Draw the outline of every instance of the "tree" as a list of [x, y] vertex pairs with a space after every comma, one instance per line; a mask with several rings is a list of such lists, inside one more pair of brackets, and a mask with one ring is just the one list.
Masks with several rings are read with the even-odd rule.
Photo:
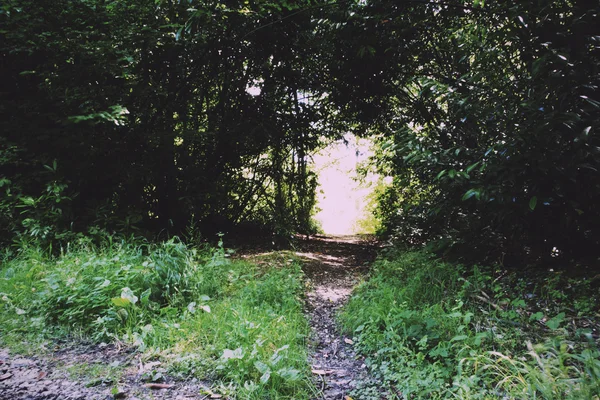
[[[381, 198], [380, 212], [389, 231], [413, 244], [435, 240], [464, 250], [467, 245], [472, 256], [498, 258], [505, 254], [524, 256], [532, 260], [557, 254], [556, 247], [563, 256], [585, 256], [599, 243], [597, 202], [599, 193], [597, 146], [598, 142], [598, 52], [593, 27], [597, 22], [598, 5], [591, 2], [485, 3], [427, 3], [415, 1], [396, 3], [378, 1], [356, 8], [356, 13], [346, 20], [344, 29], [360, 26], [341, 52], [354, 51], [373, 63], [367, 77], [359, 77], [353, 87], [365, 87], [366, 95], [343, 96], [369, 117], [374, 103], [377, 109], [372, 130], [381, 135], [381, 152], [377, 160], [382, 172], [394, 176], [394, 184]], [[355, 72], [358, 66], [351, 61], [340, 70]], [[340, 90], [347, 90], [345, 78]]]
[[[49, 181], [42, 166], [58, 162], [53, 178], [68, 186], [69, 205], [61, 210], [61, 228], [82, 231], [95, 224], [121, 230], [136, 225], [151, 231], [180, 232], [189, 221], [201, 221], [206, 232], [224, 230], [246, 221], [277, 228], [277, 231], [308, 230], [310, 213], [314, 200], [315, 179], [307, 169], [307, 158], [321, 135], [313, 125], [321, 118], [322, 101], [307, 101], [304, 97], [318, 97], [324, 92], [318, 76], [310, 71], [319, 69], [320, 59], [309, 57], [315, 44], [314, 26], [308, 1], [288, 4], [232, 2], [222, 3], [160, 1], [108, 2], [92, 0], [46, 2], [15, 0], [3, 5], [0, 23], [7, 34], [1, 49], [3, 75], [6, 79], [2, 107], [4, 149], [0, 174], [8, 191], [2, 205], [9, 211], [25, 197], [41, 198]], [[20, 213], [9, 212], [5, 219], [13, 222], [4, 237], [21, 228]], [[260, 87], [260, 94], [251, 94], [249, 87]]]

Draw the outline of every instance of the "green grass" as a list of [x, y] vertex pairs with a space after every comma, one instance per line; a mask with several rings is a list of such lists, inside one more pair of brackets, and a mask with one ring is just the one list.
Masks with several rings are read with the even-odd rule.
[[75, 364], [55, 365], [54, 367], [65, 371], [71, 379], [85, 382], [85, 386], [90, 387], [99, 385], [103, 383], [116, 384], [120, 380], [123, 375], [123, 368], [115, 363], [111, 364], [95, 363], [73, 363]]
[[160, 359], [171, 373], [183, 377], [195, 376], [214, 382], [214, 390], [232, 398], [255, 399], [308, 399], [313, 393], [305, 343], [309, 328], [302, 311], [303, 276], [298, 262], [286, 255], [272, 257], [259, 265], [238, 260], [231, 260], [223, 247], [195, 249], [175, 239], [158, 244], [140, 243], [132, 240], [110, 241], [103, 246], [82, 244], [63, 251], [59, 257], [50, 257], [35, 247], [23, 248], [17, 256], [6, 256], [0, 268], [0, 345], [10, 347], [17, 351], [39, 352], [44, 341], [65, 337], [74, 337], [89, 341], [118, 341], [136, 345], [146, 359]]
[[[570, 280], [557, 273], [536, 277], [502, 273], [489, 269], [477, 268], [467, 269], [459, 265], [442, 262], [425, 253], [392, 251], [376, 262], [371, 279], [359, 287], [340, 316], [340, 323], [349, 334], [353, 334], [359, 351], [366, 356], [366, 363], [388, 391], [389, 398], [476, 399], [595, 399], [600, 395], [600, 355], [597, 342], [593, 341], [590, 323], [598, 328], [598, 318], [585, 317], [598, 312], [597, 293], [585, 280]], [[355, 393], [357, 398], [379, 398], [369, 387]]]

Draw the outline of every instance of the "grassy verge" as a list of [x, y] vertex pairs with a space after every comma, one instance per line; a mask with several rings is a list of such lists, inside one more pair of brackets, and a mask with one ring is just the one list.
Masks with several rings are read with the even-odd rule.
[[305, 339], [309, 329], [301, 309], [302, 275], [299, 263], [287, 256], [273, 257], [259, 267], [255, 264], [230, 260], [222, 245], [215, 249], [194, 249], [176, 240], [158, 244], [136, 243], [132, 241], [110, 242], [103, 246], [82, 245], [67, 250], [59, 257], [48, 257], [35, 248], [23, 249], [17, 257], [6, 257], [0, 268], [0, 345], [22, 351], [36, 349], [35, 345], [49, 339], [74, 336], [89, 341], [120, 341], [138, 346], [147, 359], [159, 359], [169, 367], [170, 372], [185, 377], [193, 375], [214, 382], [216, 390], [233, 398], [256, 399], [309, 398], [312, 392], [306, 356]]
[[[425, 253], [417, 252], [404, 253], [392, 251], [376, 262], [371, 279], [360, 286], [340, 316], [340, 322], [346, 331], [354, 335], [359, 351], [367, 356], [367, 362], [393, 398], [528, 399], [598, 399], [600, 394], [600, 354], [598, 350], [598, 290], [585, 279], [571, 280], [559, 273], [547, 271], [543, 275], [513, 274], [498, 270], [464, 267], [442, 262]], [[355, 397], [366, 399], [378, 397], [367, 388]]]

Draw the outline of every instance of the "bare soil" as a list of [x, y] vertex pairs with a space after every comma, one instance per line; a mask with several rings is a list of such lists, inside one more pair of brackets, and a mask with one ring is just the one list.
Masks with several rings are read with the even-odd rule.
[[[158, 362], [143, 362], [140, 355], [134, 348], [115, 345], [72, 343], [63, 343], [42, 355], [25, 357], [11, 354], [5, 349], [0, 349], [0, 400], [98, 400], [121, 399], [135, 400], [150, 399], [172, 399], [177, 400], [210, 398], [206, 395], [199, 396], [208, 387], [195, 379], [185, 381], [175, 380], [169, 377]], [[103, 377], [89, 378], [84, 376], [77, 378], [82, 369], [88, 369], [98, 367], [102, 371], [111, 369], [118, 372], [118, 378], [108, 375]], [[147, 377], [159, 373], [165, 377], [159, 383], [151, 382]]]
[[368, 270], [376, 254], [376, 242], [360, 236], [323, 236], [304, 241], [300, 244], [296, 254], [304, 260], [303, 270], [311, 286], [307, 294], [306, 311], [312, 330], [313, 349], [310, 360], [317, 387], [321, 389], [320, 399], [348, 399], [352, 391], [358, 386], [372, 386], [377, 385], [369, 376], [366, 366], [354, 350], [352, 338], [341, 334], [336, 324], [336, 313], [348, 301], [353, 289]]

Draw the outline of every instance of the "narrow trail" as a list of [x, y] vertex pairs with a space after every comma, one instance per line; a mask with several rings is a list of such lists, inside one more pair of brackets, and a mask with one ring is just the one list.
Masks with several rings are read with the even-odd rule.
[[368, 269], [375, 256], [376, 248], [374, 244], [359, 236], [324, 236], [311, 239], [300, 244], [296, 253], [304, 262], [303, 269], [310, 285], [307, 295], [306, 313], [312, 329], [313, 352], [310, 357], [316, 386], [321, 389], [322, 395], [317, 399], [345, 399], [359, 382], [369, 384], [369, 377], [365, 365], [353, 350], [351, 338], [341, 335], [336, 326], [336, 312], [347, 302], [354, 287]]

